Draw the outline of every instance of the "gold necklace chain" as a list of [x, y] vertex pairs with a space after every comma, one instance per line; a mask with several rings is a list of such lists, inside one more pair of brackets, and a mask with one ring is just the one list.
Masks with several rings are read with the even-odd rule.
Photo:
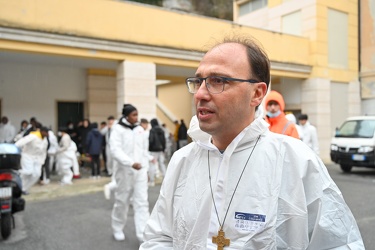
[[220, 221], [216, 205], [213, 193], [211, 181], [210, 165], [209, 156], [209, 149], [208, 152], [208, 165], [209, 177], [210, 189], [214, 206], [218, 221], [219, 222], [220, 230], [222, 230], [228, 213], [230, 207], [238, 186], [249, 161], [259, 140], [261, 136], [262, 135], [259, 135], [251, 152], [244, 166], [242, 171], [235, 188], [232, 195], [226, 212], [222, 224]]

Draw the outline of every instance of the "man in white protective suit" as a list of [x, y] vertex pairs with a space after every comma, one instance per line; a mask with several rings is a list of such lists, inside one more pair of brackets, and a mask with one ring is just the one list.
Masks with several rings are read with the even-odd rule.
[[[58, 133], [62, 135], [59, 143], [59, 147], [57, 151], [56, 161], [56, 165], [59, 175], [61, 175], [61, 179], [60, 184], [63, 185], [70, 185], [74, 183], [72, 182], [74, 169], [79, 168], [79, 164], [77, 158], [77, 147], [76, 143], [72, 140], [70, 136], [66, 130], [61, 129]], [[72, 171], [73, 168], [73, 173]]]
[[132, 198], [136, 236], [140, 243], [143, 242], [143, 234], [146, 223], [149, 217], [148, 188], [148, 138], [144, 136], [145, 130], [138, 124], [138, 111], [132, 104], [124, 104], [122, 112], [123, 117], [113, 126], [109, 141], [111, 154], [116, 165], [115, 176], [117, 186], [115, 190], [115, 200], [112, 212], [112, 229], [115, 240], [120, 241], [125, 240], [125, 235], [123, 231], [127, 222], [130, 200]]
[[161, 188], [159, 197], [146, 227], [144, 235], [145, 241], [139, 249], [193, 249], [197, 250], [210, 249], [312, 249], [364, 249], [363, 242], [356, 222], [340, 191], [330, 176], [325, 166], [316, 154], [302, 141], [291, 137], [270, 132], [267, 124], [257, 110], [267, 92], [270, 79], [270, 62], [262, 48], [256, 44], [252, 38], [236, 36], [225, 40], [211, 48], [204, 56], [194, 76], [186, 79], [189, 92], [194, 94], [197, 122], [193, 120], [188, 134], [194, 141], [174, 153], [170, 162]]
[[41, 173], [43, 163], [44, 164], [47, 154], [48, 140], [47, 142], [48, 132], [49, 129], [38, 124], [36, 131], [32, 131], [27, 135], [19, 140], [14, 144], [22, 150], [21, 155], [21, 168], [20, 173], [22, 181], [22, 191], [24, 194], [28, 194], [28, 190], [39, 180]]
[[109, 116], [107, 119], [107, 126], [103, 134], [105, 138], [105, 148], [107, 160], [106, 165], [107, 169], [107, 173], [111, 176], [111, 182], [107, 183], [104, 187], [104, 195], [107, 200], [111, 199], [110, 198], [111, 192], [113, 192], [117, 186], [116, 182], [115, 177], [116, 166], [110, 151], [110, 147], [109, 140], [111, 135], [111, 131], [114, 124], [118, 122], [113, 116]]

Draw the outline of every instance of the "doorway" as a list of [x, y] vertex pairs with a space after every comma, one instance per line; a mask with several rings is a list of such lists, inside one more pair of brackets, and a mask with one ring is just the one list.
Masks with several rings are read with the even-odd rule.
[[77, 125], [79, 121], [83, 120], [84, 115], [83, 110], [83, 102], [59, 102], [57, 103], [58, 109], [57, 111], [58, 115], [58, 129], [62, 128], [66, 128], [67, 123], [68, 121], [72, 121], [74, 125]]

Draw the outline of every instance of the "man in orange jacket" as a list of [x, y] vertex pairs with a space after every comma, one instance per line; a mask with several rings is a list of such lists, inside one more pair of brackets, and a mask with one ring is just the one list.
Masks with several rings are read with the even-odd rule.
[[281, 94], [276, 91], [272, 90], [267, 95], [265, 101], [265, 107], [267, 112], [265, 120], [270, 124], [269, 130], [276, 133], [283, 134], [294, 137], [299, 139], [298, 131], [295, 125], [290, 121], [286, 118], [284, 113], [285, 103], [283, 98]]

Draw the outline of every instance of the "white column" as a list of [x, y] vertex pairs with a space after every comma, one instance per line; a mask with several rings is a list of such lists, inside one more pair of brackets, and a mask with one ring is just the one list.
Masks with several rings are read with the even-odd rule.
[[349, 81], [348, 92], [348, 115], [350, 116], [354, 116], [361, 115], [361, 100], [360, 85], [359, 81], [351, 81], [350, 83]]
[[144, 118], [151, 119], [156, 117], [156, 67], [154, 63], [149, 63], [126, 61], [119, 64], [117, 71], [117, 114], [119, 118], [122, 112], [123, 104], [128, 103], [132, 104], [138, 109], [139, 119]]
[[332, 134], [331, 123], [331, 109], [330, 100], [331, 102], [330, 93], [330, 80], [321, 78], [306, 79], [302, 84], [301, 99], [301, 108], [302, 112], [308, 115], [310, 123], [314, 125], [317, 129], [319, 143], [320, 155], [321, 159], [326, 163], [331, 162], [330, 157], [330, 143]]

